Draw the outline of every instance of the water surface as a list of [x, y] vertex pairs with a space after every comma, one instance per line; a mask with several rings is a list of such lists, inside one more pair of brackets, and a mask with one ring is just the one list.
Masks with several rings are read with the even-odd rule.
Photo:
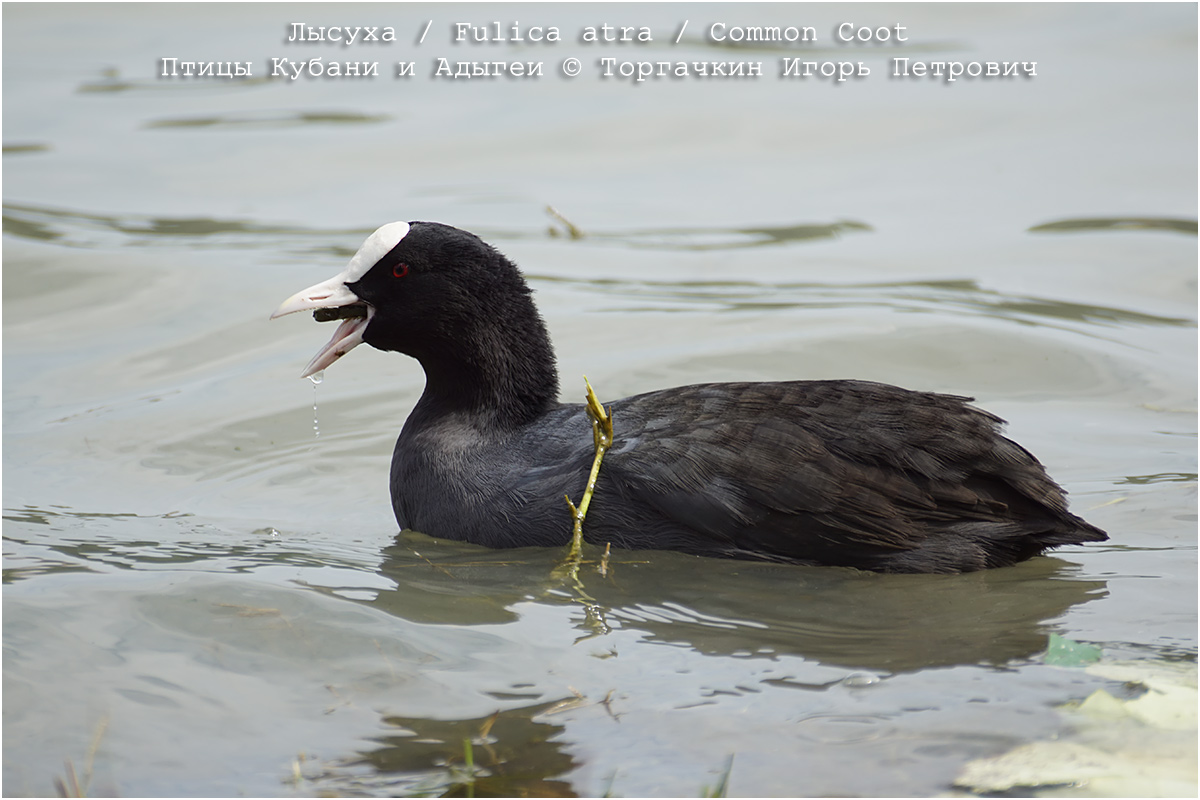
[[[1103, 662], [1194, 664], [1196, 649], [1196, 7], [1187, 5], [340, 5], [5, 5], [4, 12], [4, 788], [8, 795], [45, 795], [76, 780], [88, 793], [132, 795], [539, 794], [696, 796], [723, 780], [734, 795], [923, 795], [949, 791], [967, 762], [1079, 732], [1063, 705], [1102, 689], [1125, 699], [1144, 690], [1045, 656], [1052, 634], [1098, 647]], [[1113, 539], [993, 572], [959, 576], [889, 576], [623, 552], [575, 585], [561, 576], [555, 550], [490, 551], [395, 530], [386, 490], [393, 439], [424, 384], [415, 362], [362, 347], [330, 369], [319, 387], [295, 376], [331, 332], [299, 316], [267, 324], [281, 299], [338, 271], [369, 230], [394, 219], [436, 219], [478, 232], [516, 260], [529, 276], [559, 352], [565, 397], [578, 399], [585, 373], [604, 399], [691, 381], [856, 377], [978, 397], [1070, 492], [1074, 507]], [[732, 24], [907, 24], [910, 58], [1038, 60], [1036, 79], [947, 83], [887, 79], [888, 48], [821, 45], [811, 57], [864, 60], [872, 78], [848, 84], [783, 82], [771, 65], [758, 80], [602, 81], [596, 59], [781, 59], [793, 50], [714, 47], [701, 33], [717, 19]], [[409, 80], [262, 80], [270, 57], [417, 61]], [[569, 40], [557, 45], [451, 45], [452, 21], [559, 24]], [[436, 57], [545, 60], [540, 80], [435, 81]], [[399, 41], [384, 47], [285, 42], [292, 21], [315, 25], [395, 25]], [[254, 60], [254, 81], [161, 80], [158, 58]], [[651, 26], [653, 44], [581, 46], [576, 32], [601, 23]], [[586, 71], [567, 80], [556, 65], [578, 54]]]

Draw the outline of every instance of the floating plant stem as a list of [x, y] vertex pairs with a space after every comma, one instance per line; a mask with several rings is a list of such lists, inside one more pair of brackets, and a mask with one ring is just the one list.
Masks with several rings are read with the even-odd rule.
[[594, 492], [604, 454], [613, 442], [613, 430], [611, 410], [606, 410], [601, 404], [585, 376], [585, 383], [587, 390], [586, 401], [586, 411], [592, 425], [593, 441], [595, 454], [592, 466], [580, 504], [576, 506], [567, 496], [566, 501], [573, 517], [573, 533], [568, 558], [577, 563], [581, 554], [583, 541], [582, 526]]
[[[547, 205], [545, 209], [547, 213], [556, 220], [562, 223], [566, 229], [568, 238], [576, 240], [583, 238], [584, 234], [578, 227], [552, 206]], [[557, 229], [551, 228], [549, 233], [553, 236], [558, 235]]]

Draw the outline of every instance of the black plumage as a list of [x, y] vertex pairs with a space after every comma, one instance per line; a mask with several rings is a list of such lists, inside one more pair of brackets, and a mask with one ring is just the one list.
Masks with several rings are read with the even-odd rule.
[[[998, 433], [1003, 420], [969, 405], [970, 398], [911, 391], [868, 381], [826, 380], [770, 383], [711, 383], [655, 391], [612, 402], [615, 441], [605, 458], [583, 533], [592, 543], [801, 564], [838, 565], [888, 572], [961, 572], [1012, 564], [1060, 545], [1104, 541], [1106, 534], [1068, 511], [1064, 493], [1028, 451]], [[579, 499], [593, 458], [591, 428], [582, 404], [560, 404], [554, 351], [525, 281], [512, 262], [474, 235], [439, 223], [386, 226], [369, 239], [343, 275], [289, 299], [277, 314], [309, 308], [366, 306], [347, 316], [333, 342], [309, 366], [320, 370], [359, 341], [415, 357], [426, 371], [426, 387], [397, 440], [391, 468], [391, 498], [399, 525], [435, 536], [498, 547], [563, 545], [570, 539], [571, 518], [563, 495]]]

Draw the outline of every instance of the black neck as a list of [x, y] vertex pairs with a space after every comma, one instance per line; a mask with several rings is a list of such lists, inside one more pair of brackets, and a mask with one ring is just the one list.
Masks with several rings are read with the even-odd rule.
[[[481, 318], [476, 330], [462, 332], [453, 339], [430, 344], [420, 352], [410, 353], [421, 363], [426, 375], [426, 388], [413, 414], [419, 417], [462, 414], [478, 419], [492, 429], [511, 429], [532, 421], [557, 403], [559, 386], [554, 353], [545, 325], [529, 297], [520, 297], [528, 312], [505, 318]], [[521, 324], [508, 324], [519, 318]]]

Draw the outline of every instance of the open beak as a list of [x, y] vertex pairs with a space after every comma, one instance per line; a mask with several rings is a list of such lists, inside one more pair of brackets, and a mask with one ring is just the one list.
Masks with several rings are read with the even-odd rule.
[[[285, 300], [272, 315], [271, 319], [304, 310], [314, 310], [314, 316], [320, 321], [341, 318], [342, 320], [331, 339], [313, 358], [305, 368], [301, 377], [308, 377], [323, 370], [363, 341], [363, 335], [375, 312], [373, 307], [365, 303], [347, 287], [348, 272], [343, 272], [335, 277], [304, 290]], [[323, 309], [344, 309], [340, 312], [321, 313]]]

